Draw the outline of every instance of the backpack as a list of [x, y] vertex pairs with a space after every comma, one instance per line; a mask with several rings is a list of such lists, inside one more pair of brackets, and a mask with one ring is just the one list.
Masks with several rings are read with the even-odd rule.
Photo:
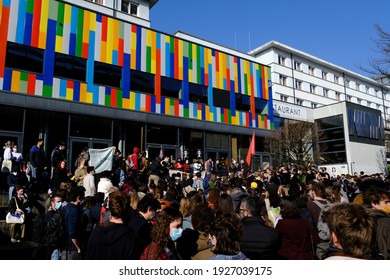
[[330, 240], [330, 232], [329, 228], [327, 224], [323, 219], [323, 213], [329, 209], [333, 204], [328, 202], [326, 203], [328, 204], [323, 204], [319, 202], [316, 200], [312, 201], [319, 207], [321, 208], [321, 210], [317, 224], [318, 234], [321, 240], [326, 241]]
[[65, 220], [64, 215], [65, 215], [65, 211], [62, 206], [46, 223], [45, 233], [46, 243], [49, 246], [51, 246], [62, 250], [66, 248], [67, 240], [67, 236], [65, 224]]
[[126, 162], [128, 165], [129, 169], [130, 169], [134, 166], [133, 157], [134, 154], [130, 155], [129, 155]]
[[155, 160], [153, 160], [151, 166], [150, 167], [150, 171], [156, 171], [159, 167], [159, 163]]

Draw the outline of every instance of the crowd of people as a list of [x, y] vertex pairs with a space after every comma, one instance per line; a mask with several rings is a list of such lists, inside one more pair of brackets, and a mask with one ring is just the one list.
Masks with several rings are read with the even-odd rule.
[[[116, 148], [111, 169], [95, 175], [95, 168], [89, 164], [88, 149], [82, 150], [76, 162], [77, 166], [74, 172], [70, 172], [66, 160], [64, 141], [60, 142], [51, 153], [51, 169], [46, 168], [43, 142], [40, 138], [31, 150], [27, 161], [18, 163], [11, 152], [12, 167], [7, 177], [10, 199], [9, 212], [15, 213], [20, 209], [26, 216], [25, 224], [12, 224], [10, 231], [11, 242], [16, 243], [31, 238], [40, 243], [43, 258], [55, 260], [64, 259], [111, 259], [222, 260], [266, 259], [270, 260], [375, 259], [390, 259], [390, 178], [380, 174], [367, 175], [363, 173], [330, 177], [325, 168], [285, 166], [253, 171], [247, 169], [244, 160], [208, 159], [178, 159], [173, 163], [169, 156], [150, 159], [135, 146], [132, 154], [125, 156]], [[10, 142], [4, 151], [4, 158], [9, 155]]]

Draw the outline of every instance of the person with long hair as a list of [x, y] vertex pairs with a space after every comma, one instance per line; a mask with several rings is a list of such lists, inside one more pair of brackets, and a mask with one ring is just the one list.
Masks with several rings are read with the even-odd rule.
[[160, 212], [157, 216], [156, 222], [153, 226], [151, 234], [152, 241], [145, 249], [141, 256], [140, 260], [169, 260], [182, 259], [179, 255], [176, 250], [174, 242], [181, 236], [182, 231], [181, 227], [183, 216], [179, 210], [171, 207], [167, 207]]
[[130, 200], [127, 195], [119, 191], [115, 191], [109, 194], [109, 200], [110, 220], [97, 225], [93, 230], [89, 238], [87, 248], [85, 259], [96, 260], [126, 260], [137, 259], [137, 240], [134, 233], [126, 223], [126, 221], [131, 211]]

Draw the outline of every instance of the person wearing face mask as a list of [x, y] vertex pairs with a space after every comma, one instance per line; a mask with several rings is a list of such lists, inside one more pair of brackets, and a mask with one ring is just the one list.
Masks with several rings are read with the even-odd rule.
[[62, 224], [62, 219], [61, 215], [62, 211], [62, 204], [63, 198], [61, 194], [55, 192], [50, 198], [50, 206], [46, 214], [44, 219], [45, 223], [45, 242], [47, 246], [47, 259], [54, 260], [59, 260], [61, 253], [60, 248], [61, 250], [61, 242], [60, 238], [62, 227], [61, 222]]
[[152, 241], [145, 249], [142, 254], [140, 258], [142, 260], [176, 260], [181, 258], [176, 249], [175, 244], [176, 240], [181, 237], [182, 231], [181, 225], [183, 219], [182, 215], [178, 209], [169, 207], [161, 211], [157, 216], [156, 222], [153, 226], [151, 234]]
[[383, 259], [390, 260], [390, 197], [390, 193], [386, 189], [379, 186], [373, 185], [364, 190], [363, 197], [364, 204], [369, 208], [370, 208], [375, 217], [377, 222], [377, 226], [376, 231], [377, 231], [375, 248], [379, 251], [379, 254], [383, 256]]
[[133, 213], [127, 225], [132, 229], [139, 240], [140, 243], [138, 255], [138, 259], [147, 246], [151, 243], [152, 239], [151, 236], [152, 226], [152, 222], [156, 217], [161, 207], [161, 205], [159, 201], [153, 197], [151, 193], [144, 195], [137, 205], [137, 211]]

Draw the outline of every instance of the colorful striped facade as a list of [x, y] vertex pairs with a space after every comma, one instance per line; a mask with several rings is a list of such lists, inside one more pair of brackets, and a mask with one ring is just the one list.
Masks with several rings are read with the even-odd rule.
[[[263, 129], [274, 129], [270, 70], [267, 66], [168, 35], [61, 2], [50, 0], [0, 0], [0, 89], [8, 94], [16, 93], [118, 108], [218, 123]], [[94, 61], [104, 62], [122, 67], [122, 77], [130, 77], [130, 69], [155, 74], [155, 92], [148, 94], [130, 91], [130, 79], [123, 78], [121, 88], [107, 87], [93, 84], [93, 73]], [[44, 49], [44, 64], [43, 75], [5, 68], [5, 61], [7, 41]], [[83, 58], [87, 60], [87, 75], [86, 82], [81, 82], [53, 77], [55, 52]], [[182, 80], [182, 99], [175, 99], [162, 96], [160, 86], [162, 76]], [[189, 102], [188, 82], [206, 86], [208, 90], [208, 104]], [[221, 108], [212, 105], [212, 87], [230, 92], [231, 109]], [[251, 96], [250, 112], [236, 111], [234, 105], [236, 93]], [[269, 101], [264, 115], [250, 113], [255, 111], [255, 97]]]

